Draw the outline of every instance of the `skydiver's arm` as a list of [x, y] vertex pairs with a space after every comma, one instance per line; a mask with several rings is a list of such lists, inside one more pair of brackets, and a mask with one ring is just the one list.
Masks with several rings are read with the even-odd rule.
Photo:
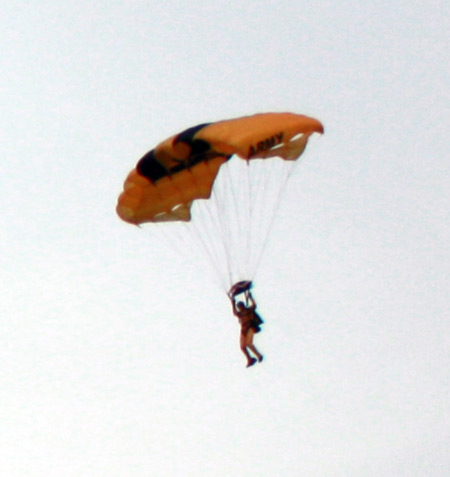
[[250, 309], [254, 310], [255, 308], [256, 310], [256, 303], [251, 293], [251, 292], [248, 291], [247, 294], [247, 299], [249, 300], [250, 304]]
[[233, 295], [229, 295], [230, 300], [232, 304], [233, 312], [236, 316], [238, 316], [238, 312], [236, 303], [235, 299]]

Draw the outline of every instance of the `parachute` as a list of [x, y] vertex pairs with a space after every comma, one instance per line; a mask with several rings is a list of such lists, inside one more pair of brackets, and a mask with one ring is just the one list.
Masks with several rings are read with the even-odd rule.
[[[180, 235], [184, 243], [185, 236], [193, 233], [217, 274], [225, 290], [238, 281], [251, 281], [257, 269], [278, 204], [293, 165], [305, 150], [309, 137], [314, 133], [323, 133], [323, 125], [314, 118], [292, 113], [264, 113], [234, 119], [202, 124], [188, 129], [167, 139], [143, 156], [125, 180], [124, 189], [118, 200], [116, 211], [120, 218], [129, 223], [136, 225], [166, 223], [165, 235], [169, 238], [173, 231], [169, 222], [185, 225]], [[241, 159], [230, 160], [234, 155]]]

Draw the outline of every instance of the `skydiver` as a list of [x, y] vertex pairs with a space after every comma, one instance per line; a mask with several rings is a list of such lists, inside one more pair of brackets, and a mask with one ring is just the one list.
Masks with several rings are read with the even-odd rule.
[[[258, 362], [263, 362], [263, 356], [257, 349], [253, 343], [254, 334], [261, 331], [260, 325], [264, 322], [262, 320], [256, 312], [256, 303], [250, 291], [246, 289], [245, 295], [247, 306], [241, 301], [236, 304], [235, 295], [231, 293], [229, 295], [230, 301], [231, 299], [234, 314], [238, 319], [241, 326], [240, 341], [240, 348], [246, 357], [247, 359], [247, 367], [251, 367]], [[257, 357], [255, 358], [250, 354], [249, 349]]]

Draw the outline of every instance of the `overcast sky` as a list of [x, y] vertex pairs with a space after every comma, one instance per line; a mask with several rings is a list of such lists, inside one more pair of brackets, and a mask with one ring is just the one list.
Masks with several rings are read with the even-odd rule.
[[[0, 475], [12, 477], [189, 476], [444, 477], [450, 474], [450, 245], [450, 159], [448, 139], [450, 128], [450, 6], [443, 0], [344, 1], [242, 0], [28, 1], [5, 0], [0, 21], [0, 141], [2, 153], [0, 168]], [[290, 180], [255, 280], [255, 296], [266, 324], [256, 340], [267, 359], [249, 370], [238, 347], [239, 329], [223, 290], [205, 273], [200, 258], [186, 246], [185, 256], [164, 243], [164, 234], [129, 226], [118, 218], [114, 209], [126, 175], [145, 152], [167, 137], [195, 124], [268, 111], [291, 111], [316, 117], [325, 124], [325, 136], [313, 140]]]

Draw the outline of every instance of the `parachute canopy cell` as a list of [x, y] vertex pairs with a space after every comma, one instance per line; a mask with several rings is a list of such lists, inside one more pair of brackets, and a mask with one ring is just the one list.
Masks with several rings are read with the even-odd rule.
[[152, 150], [143, 156], [125, 180], [124, 189], [118, 200], [117, 213], [124, 221], [138, 225], [146, 222], [189, 221], [191, 217], [191, 203], [198, 199], [208, 199], [220, 167], [234, 155], [245, 160], [264, 159], [279, 157], [287, 161], [296, 160], [305, 149], [309, 136], [314, 133], [323, 133], [323, 126], [318, 120], [302, 115], [291, 113], [263, 113], [234, 119], [202, 124], [188, 129], [163, 141]]

